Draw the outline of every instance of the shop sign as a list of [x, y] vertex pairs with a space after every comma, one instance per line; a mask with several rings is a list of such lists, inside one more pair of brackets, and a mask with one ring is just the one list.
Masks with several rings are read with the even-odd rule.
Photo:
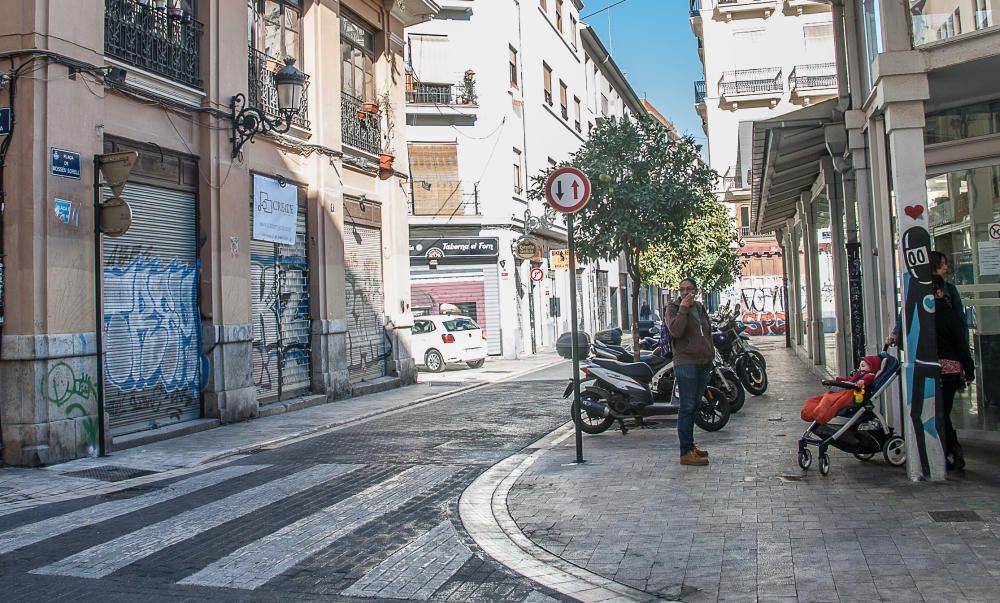
[[6, 135], [10, 133], [10, 108], [0, 108], [0, 135]]
[[81, 179], [81, 162], [79, 153], [55, 148], [51, 148], [51, 175], [68, 178], [77, 179]]
[[496, 237], [469, 237], [467, 238], [413, 239], [409, 242], [409, 254], [411, 258], [423, 257], [431, 259], [470, 257], [498, 257], [499, 241]]
[[278, 180], [255, 174], [253, 182], [253, 239], [287, 245], [295, 245], [298, 204], [298, 187], [286, 184], [284, 187]]
[[539, 246], [536, 240], [530, 237], [522, 237], [515, 242], [515, 256], [523, 260], [530, 260], [539, 256], [540, 252]]
[[562, 270], [569, 269], [570, 265], [569, 260], [569, 249], [557, 249], [555, 250], [551, 250], [549, 256], [549, 268], [553, 270]]
[[978, 246], [979, 276], [995, 276], [1000, 275], [1000, 240], [990, 238], [992, 240], [984, 241], [979, 241]]

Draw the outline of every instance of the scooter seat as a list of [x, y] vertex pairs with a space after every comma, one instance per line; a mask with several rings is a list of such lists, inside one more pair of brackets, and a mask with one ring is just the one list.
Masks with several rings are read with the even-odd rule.
[[628, 376], [640, 382], [647, 383], [653, 378], [653, 370], [646, 363], [626, 363], [600, 358], [592, 358], [591, 362], [596, 365], [611, 371]]
[[641, 362], [647, 364], [651, 369], [655, 370], [661, 367], [670, 361], [667, 358], [653, 354], [649, 354], [647, 355], [642, 355], [640, 358]]

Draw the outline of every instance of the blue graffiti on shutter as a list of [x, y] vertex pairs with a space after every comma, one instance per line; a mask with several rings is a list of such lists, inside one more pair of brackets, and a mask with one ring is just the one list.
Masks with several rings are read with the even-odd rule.
[[162, 385], [167, 392], [184, 391], [201, 391], [207, 381], [209, 360], [200, 354], [200, 318], [196, 300], [200, 263], [188, 265], [177, 260], [166, 261], [137, 257], [126, 267], [105, 267], [104, 272], [104, 288], [110, 297], [129, 301], [122, 307], [104, 312], [104, 334], [108, 347], [130, 355], [126, 363], [120, 358], [105, 358], [105, 373], [110, 384], [125, 392], [145, 390]]

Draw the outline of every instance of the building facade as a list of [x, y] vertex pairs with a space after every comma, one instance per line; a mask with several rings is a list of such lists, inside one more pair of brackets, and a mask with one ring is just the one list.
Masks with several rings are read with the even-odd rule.
[[[839, 82], [836, 98], [775, 120], [760, 121], [754, 127], [753, 224], [757, 229], [778, 229], [787, 253], [785, 260], [790, 306], [799, 310], [789, 323], [793, 348], [831, 372], [841, 372], [861, 354], [877, 351], [900, 317], [904, 342], [901, 404], [889, 403], [896, 425], [906, 429], [910, 475], [914, 477], [943, 478], [944, 464], [937, 433], [922, 427], [934, 418], [934, 380], [937, 370], [933, 318], [919, 302], [929, 292], [930, 250], [943, 252], [954, 267], [953, 279], [963, 299], [969, 338], [977, 365], [976, 382], [958, 396], [953, 417], [962, 437], [996, 438], [1000, 400], [1000, 382], [990, 368], [996, 365], [1000, 326], [1000, 86], [991, 76], [1000, 64], [1000, 35], [990, 3], [928, 2], [909, 5], [876, 0], [853, 3], [833, 2]], [[850, 325], [841, 341], [821, 337], [820, 315], [826, 302], [824, 286], [830, 282], [837, 324]], [[826, 252], [832, 256], [832, 272], [824, 273], [820, 259]], [[829, 232], [829, 248], [823, 249], [824, 233]]]
[[[216, 0], [82, 0], [72, 5], [44, 0], [19, 2], [0, 24], [0, 54], [13, 68], [0, 74], [0, 104], [12, 110], [14, 130], [0, 136], [3, 202], [0, 425], [5, 464], [47, 464], [128, 446], [157, 434], [178, 433], [267, 414], [291, 404], [310, 404], [415, 381], [415, 367], [407, 349], [411, 322], [407, 238], [403, 28], [433, 16], [439, 6], [431, 0], [251, 0], [245, 3]], [[138, 160], [121, 195], [131, 208], [131, 227], [122, 236], [95, 235], [95, 196], [110, 197], [110, 188], [96, 187], [95, 158], [103, 153], [138, 151]], [[255, 126], [278, 121], [289, 98], [281, 98], [273, 76], [288, 58], [307, 76], [300, 105], [285, 133], [251, 133]], [[114, 213], [101, 209], [102, 222]]]
[[[545, 203], [528, 198], [532, 178], [568, 158], [583, 142], [598, 119], [641, 111], [641, 104], [594, 33], [579, 21], [580, 1], [556, 0], [503, 3], [478, 0], [443, 2], [437, 18], [407, 29], [407, 138], [412, 183], [410, 217], [411, 296], [414, 312], [435, 313], [446, 303], [475, 318], [486, 329], [490, 355], [512, 358], [553, 345], [559, 334], [569, 330], [570, 302], [566, 234], [562, 221], [544, 211]], [[577, 267], [579, 316], [584, 329], [592, 331], [620, 324], [622, 298], [617, 261], [602, 262]], [[520, 258], [515, 253], [516, 242], [528, 233], [538, 245], [534, 257]]]
[[752, 122], [773, 117], [831, 98], [837, 92], [830, 4], [811, 0], [692, 0], [689, 24], [698, 41], [698, 53], [704, 67], [704, 80], [695, 82], [695, 108], [701, 117], [708, 140], [709, 164], [721, 175], [716, 196], [731, 208], [741, 239], [740, 255], [743, 265], [739, 281], [726, 297], [730, 304], [739, 303], [743, 311], [742, 318], [753, 333], [763, 335], [784, 335], [785, 301], [783, 293], [781, 249], [772, 232], [756, 230], [751, 221], [751, 188]]

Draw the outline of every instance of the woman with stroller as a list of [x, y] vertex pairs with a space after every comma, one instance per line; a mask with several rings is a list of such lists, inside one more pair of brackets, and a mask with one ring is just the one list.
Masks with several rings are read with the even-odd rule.
[[975, 365], [971, 354], [966, 327], [953, 306], [952, 301], [947, 294], [947, 287], [941, 275], [935, 273], [932, 282], [935, 300], [935, 324], [939, 363], [941, 367], [941, 380], [943, 408], [941, 417], [944, 423], [942, 433], [947, 465], [948, 469], [962, 469], [965, 465], [963, 454], [952, 422], [951, 415], [957, 391], [963, 387], [963, 375], [965, 381], [973, 381], [975, 377]]

